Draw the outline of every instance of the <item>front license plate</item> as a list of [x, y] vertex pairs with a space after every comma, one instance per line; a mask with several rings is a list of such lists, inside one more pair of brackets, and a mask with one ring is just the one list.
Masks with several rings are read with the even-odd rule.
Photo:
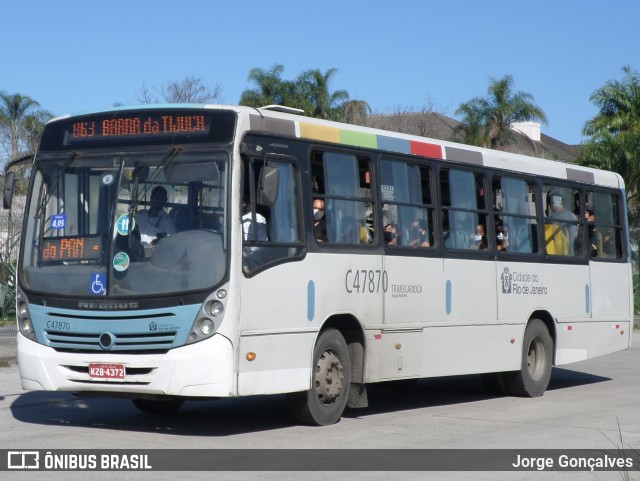
[[124, 365], [120, 364], [89, 364], [89, 375], [92, 379], [113, 380], [121, 381], [125, 380], [125, 369]]

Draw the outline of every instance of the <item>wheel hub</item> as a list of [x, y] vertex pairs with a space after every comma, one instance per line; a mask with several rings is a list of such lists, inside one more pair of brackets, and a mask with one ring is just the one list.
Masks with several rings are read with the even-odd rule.
[[327, 350], [321, 355], [316, 366], [315, 387], [320, 402], [326, 405], [332, 403], [339, 395], [342, 389], [343, 383], [343, 367], [337, 355], [332, 351]]
[[544, 371], [545, 348], [541, 339], [537, 337], [532, 340], [532, 341], [529, 347], [527, 359], [527, 365], [529, 373], [532, 379], [539, 380]]

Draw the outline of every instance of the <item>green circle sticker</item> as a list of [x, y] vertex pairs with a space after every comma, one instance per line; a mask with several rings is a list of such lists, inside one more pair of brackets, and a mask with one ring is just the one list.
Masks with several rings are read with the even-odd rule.
[[119, 235], [125, 236], [129, 234], [129, 232], [134, 230], [135, 226], [135, 219], [130, 218], [128, 214], [122, 214], [117, 220], [117, 231]]
[[123, 272], [129, 267], [130, 261], [129, 256], [124, 252], [119, 252], [114, 256], [112, 264], [114, 269], [119, 272]]

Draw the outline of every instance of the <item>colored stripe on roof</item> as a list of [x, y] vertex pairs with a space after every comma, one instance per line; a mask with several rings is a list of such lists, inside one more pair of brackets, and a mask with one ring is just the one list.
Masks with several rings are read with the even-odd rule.
[[481, 152], [457, 148], [455, 147], [448, 146], [445, 148], [446, 154], [446, 158], [453, 161], [464, 162], [479, 165], [483, 165], [483, 156]]
[[379, 135], [351, 130], [300, 122], [300, 137], [341, 144], [369, 148], [377, 148], [402, 153], [406, 153], [434, 158], [443, 159], [443, 150], [442, 146], [425, 142], [409, 140]]
[[423, 142], [415, 141], [410, 141], [411, 147], [411, 153], [417, 155], [440, 159], [444, 158], [442, 148], [440, 145]]
[[332, 127], [300, 122], [300, 137], [336, 143], [340, 143], [340, 129]]
[[340, 129], [340, 139], [342, 144], [364, 147], [369, 148], [378, 148], [378, 142], [377, 135], [355, 131], [349, 130]]
[[378, 136], [378, 148], [389, 151], [407, 154], [411, 154], [411, 146], [409, 140], [405, 139], [396, 138], [387, 136]]

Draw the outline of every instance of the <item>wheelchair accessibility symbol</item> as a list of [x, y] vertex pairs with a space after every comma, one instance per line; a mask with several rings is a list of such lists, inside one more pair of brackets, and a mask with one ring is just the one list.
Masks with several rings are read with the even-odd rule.
[[106, 274], [92, 273], [91, 276], [91, 283], [90, 288], [91, 294], [96, 295], [102, 295], [102, 296], [106, 295], [106, 289], [107, 285]]

